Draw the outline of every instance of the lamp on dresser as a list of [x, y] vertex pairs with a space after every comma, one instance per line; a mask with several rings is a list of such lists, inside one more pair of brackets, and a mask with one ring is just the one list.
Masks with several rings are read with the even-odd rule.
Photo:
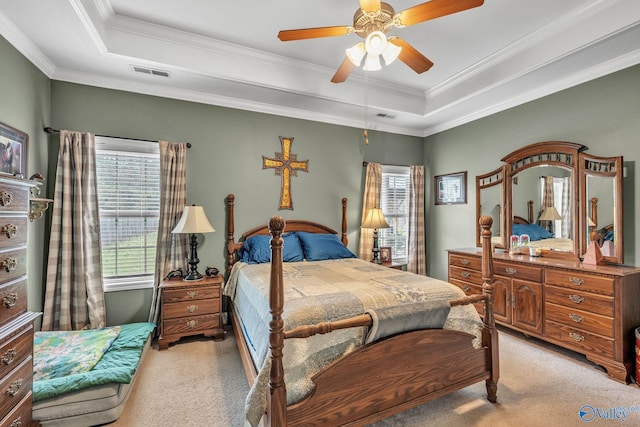
[[372, 262], [379, 264], [382, 263], [379, 257], [378, 234], [378, 229], [383, 228], [389, 228], [389, 225], [384, 217], [383, 213], [381, 208], [372, 208], [368, 210], [364, 220], [361, 226], [363, 228], [374, 229], [373, 234], [374, 238], [373, 243], [373, 257]]
[[215, 231], [207, 218], [202, 206], [191, 205], [193, 206], [185, 206], [182, 216], [178, 223], [172, 231], [172, 233], [190, 234], [190, 257], [188, 261], [189, 267], [189, 273], [182, 279], [185, 281], [191, 281], [202, 280], [203, 276], [197, 270], [197, 266], [199, 262], [197, 254], [197, 233], [207, 233]]

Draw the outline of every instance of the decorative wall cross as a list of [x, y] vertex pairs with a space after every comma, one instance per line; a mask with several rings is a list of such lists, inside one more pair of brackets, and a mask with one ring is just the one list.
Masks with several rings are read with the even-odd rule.
[[280, 136], [281, 147], [282, 151], [279, 153], [275, 153], [275, 158], [269, 158], [263, 155], [263, 169], [270, 168], [275, 169], [275, 174], [281, 176], [281, 190], [279, 210], [288, 209], [293, 210], [291, 191], [291, 176], [297, 176], [297, 170], [308, 172], [308, 160], [300, 161], [297, 160], [297, 155], [291, 153], [291, 147], [294, 138], [284, 137]]

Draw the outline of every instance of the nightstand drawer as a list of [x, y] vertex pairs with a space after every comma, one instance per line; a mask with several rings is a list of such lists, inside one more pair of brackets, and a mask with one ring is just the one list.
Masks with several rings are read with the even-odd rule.
[[547, 270], [546, 274], [545, 283], [577, 290], [596, 293], [609, 296], [613, 296], [614, 279], [610, 278], [564, 271]]
[[172, 303], [167, 303], [163, 305], [163, 318], [166, 319], [180, 318], [181, 317], [202, 315], [219, 313], [220, 302], [220, 298], [214, 298], [212, 299], [206, 299]]
[[163, 334], [169, 335], [192, 334], [196, 334], [200, 331], [209, 330], [217, 328], [220, 326], [220, 314], [209, 314], [211, 315], [196, 316], [167, 320], [163, 320]]
[[545, 306], [545, 318], [552, 321], [572, 327], [579, 328], [585, 331], [594, 333], [608, 337], [613, 337], [614, 325], [613, 318], [583, 311], [572, 308], [557, 305], [547, 302]]
[[210, 287], [194, 287], [179, 289], [164, 289], [162, 295], [164, 303], [172, 303], [184, 301], [189, 301], [216, 298], [220, 298], [220, 287]]
[[594, 313], [610, 317], [614, 317], [614, 301], [612, 297], [603, 296], [571, 289], [553, 286], [545, 285], [545, 301], [564, 306]]

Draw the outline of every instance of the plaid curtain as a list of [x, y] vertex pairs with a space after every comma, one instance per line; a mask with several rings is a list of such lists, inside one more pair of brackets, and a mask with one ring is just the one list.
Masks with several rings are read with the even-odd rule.
[[160, 141], [160, 160], [161, 190], [158, 237], [157, 244], [154, 286], [149, 317], [149, 321], [157, 323], [160, 309], [160, 300], [159, 285], [169, 272], [180, 267], [184, 268], [189, 255], [188, 234], [171, 234], [172, 230], [180, 219], [186, 203], [186, 158], [187, 146], [183, 143], [175, 143]]
[[409, 214], [408, 241], [409, 247], [408, 256], [407, 271], [426, 276], [425, 232], [424, 221], [424, 166], [420, 165], [411, 165], [410, 170]]
[[[554, 206], [554, 187], [553, 176], [545, 176], [540, 178], [543, 180], [544, 189], [542, 201], [542, 208], [541, 213], [544, 212], [545, 208]], [[546, 225], [548, 230], [554, 235], [554, 221], [547, 221]]]
[[95, 138], [93, 134], [61, 130], [60, 135], [60, 148], [57, 165], [46, 281], [45, 299], [42, 330], [75, 330], [106, 327], [106, 314], [104, 300], [100, 246], [100, 233], [96, 173], [95, 150]]
[[561, 235], [560, 237], [564, 238], [573, 239], [572, 233], [573, 227], [572, 214], [573, 210], [572, 201], [573, 200], [571, 196], [572, 194], [571, 181], [570, 176], [561, 178], [563, 182], [562, 191], [562, 198], [561, 213], [562, 217], [561, 228]]
[[[367, 211], [371, 208], [376, 208], [380, 207], [380, 194], [382, 182], [382, 169], [381, 164], [369, 162], [366, 168], [366, 174], [363, 198], [363, 206], [362, 211], [361, 224], [364, 222]], [[360, 235], [359, 250], [358, 254], [359, 258], [369, 261], [372, 259], [373, 241], [373, 229], [360, 228]]]

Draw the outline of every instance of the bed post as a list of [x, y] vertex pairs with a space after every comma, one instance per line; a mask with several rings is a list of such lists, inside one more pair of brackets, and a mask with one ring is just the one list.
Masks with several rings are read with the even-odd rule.
[[531, 224], [535, 223], [534, 206], [534, 202], [533, 200], [529, 200], [528, 203], [528, 220], [530, 224]]
[[272, 237], [270, 242], [271, 246], [271, 267], [269, 299], [271, 318], [269, 325], [269, 341], [271, 364], [269, 387], [269, 392], [267, 396], [267, 425], [277, 427], [286, 426], [286, 390], [284, 382], [283, 354], [284, 340], [284, 323], [282, 316], [284, 300], [282, 254], [283, 241], [281, 237], [285, 227], [285, 220], [279, 216], [273, 216], [269, 221], [268, 226]]
[[233, 265], [234, 261], [234, 242], [235, 244], [234, 235], [234, 204], [235, 198], [234, 194], [228, 194], [226, 199], [227, 205], [227, 247], [227, 275], [229, 274]]
[[342, 228], [341, 233], [342, 231], [341, 239], [342, 243], [346, 246], [348, 246], [347, 229], [347, 222], [346, 215], [347, 203], [348, 199], [343, 197], [342, 202]]
[[499, 377], [499, 369], [498, 332], [496, 328], [493, 310], [494, 292], [493, 265], [493, 251], [491, 243], [491, 228], [493, 221], [492, 216], [482, 216], [479, 221], [481, 227], [482, 249], [482, 274], [483, 282], [482, 289], [483, 295], [487, 296], [485, 303], [484, 314], [483, 318], [484, 326], [483, 335], [484, 345], [489, 344], [490, 353], [489, 356], [489, 368], [492, 375], [486, 381], [486, 385], [488, 400], [495, 403], [497, 400], [497, 384]]

